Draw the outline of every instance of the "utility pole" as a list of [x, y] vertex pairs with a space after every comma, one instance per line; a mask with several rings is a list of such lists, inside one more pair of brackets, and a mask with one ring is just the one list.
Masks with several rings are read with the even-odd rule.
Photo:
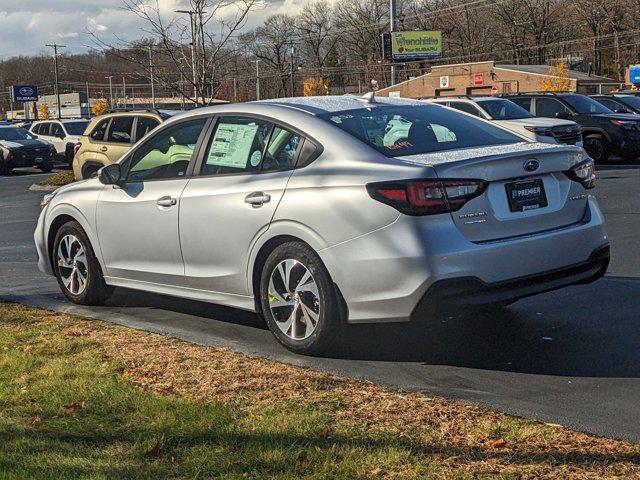
[[9, 87], [9, 98], [11, 114], [11, 120], [15, 119], [14, 118], [13, 103], [13, 93], [11, 87]]
[[66, 48], [66, 45], [60, 45], [53, 43], [55, 44], [46, 44], [45, 46], [53, 48], [54, 52], [54, 81], [55, 93], [57, 100], [57, 118], [61, 120], [61, 106], [59, 86], [59, 81], [58, 60], [57, 62], [58, 56], [58, 48]]
[[[206, 57], [205, 36], [204, 29], [203, 16], [207, 13], [202, 11], [201, 11], [198, 13], [199, 21], [200, 35], [201, 39], [202, 57], [202, 74], [203, 90], [207, 83], [206, 78]], [[210, 98], [214, 97], [213, 96], [213, 82], [211, 86]]]
[[234, 76], [233, 81], [234, 102], [237, 103], [237, 80]]
[[109, 94], [110, 96], [109, 101], [109, 105], [111, 111], [114, 108], [113, 103], [113, 91], [112, 80], [113, 76], [108, 76], [109, 84]]
[[256, 62], [256, 100], [260, 100], [260, 82], [259, 65], [260, 59], [258, 59], [254, 62]]
[[151, 46], [148, 46], [149, 66], [150, 72], [151, 94], [152, 104], [152, 108], [155, 109], [156, 107], [155, 95], [154, 76], [154, 66], [152, 60], [152, 50]]
[[[392, 34], [396, 27], [396, 0], [390, 0], [390, 31]], [[393, 60], [391, 60], [391, 78], [390, 83], [392, 86], [396, 84], [396, 67], [393, 63]]]
[[196, 73], [196, 67], [195, 50], [196, 44], [195, 33], [194, 20], [193, 16], [195, 12], [191, 10], [176, 10], [175, 13], [179, 13], [188, 14], [190, 19], [191, 37], [191, 42], [190, 44], [191, 48], [192, 70], [192, 80], [194, 88], [195, 107], [198, 107], [198, 93]]

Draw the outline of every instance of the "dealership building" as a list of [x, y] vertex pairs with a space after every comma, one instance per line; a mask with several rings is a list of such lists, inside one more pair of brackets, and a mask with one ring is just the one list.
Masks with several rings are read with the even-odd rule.
[[[483, 62], [433, 66], [430, 72], [386, 88], [379, 90], [377, 94], [381, 96], [412, 98], [453, 95], [484, 95], [506, 93], [529, 92], [541, 91], [544, 79], [552, 80], [555, 76], [550, 73], [550, 67], [546, 65], [510, 65], [496, 64], [493, 60]], [[604, 77], [573, 70], [566, 70], [570, 85], [569, 90], [581, 93], [606, 93], [620, 86], [620, 82]]]

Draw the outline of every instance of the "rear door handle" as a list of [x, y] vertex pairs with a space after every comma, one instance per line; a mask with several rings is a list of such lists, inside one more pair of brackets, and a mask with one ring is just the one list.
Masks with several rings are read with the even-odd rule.
[[271, 196], [262, 192], [253, 192], [245, 197], [245, 202], [255, 207], [259, 207], [266, 203], [270, 202]]
[[169, 196], [164, 196], [160, 198], [156, 202], [158, 206], [166, 207], [170, 207], [176, 205], [177, 201], [176, 199]]

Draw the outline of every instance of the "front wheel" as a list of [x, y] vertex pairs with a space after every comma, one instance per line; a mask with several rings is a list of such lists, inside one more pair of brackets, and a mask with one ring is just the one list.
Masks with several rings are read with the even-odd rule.
[[47, 165], [42, 165], [38, 168], [44, 173], [48, 173], [52, 171], [53, 167], [53, 165], [49, 164], [45, 164]]
[[52, 254], [54, 272], [63, 293], [72, 302], [84, 305], [101, 305], [109, 298], [113, 289], [105, 283], [100, 265], [96, 257], [86, 234], [78, 222], [72, 221], [62, 226], [57, 232], [54, 242], [54, 248]]
[[595, 134], [593, 135], [588, 135], [584, 140], [583, 148], [592, 159], [597, 163], [606, 162], [609, 157], [610, 153], [608, 142], [606, 140], [602, 135]]
[[335, 287], [326, 268], [316, 253], [307, 245], [301, 242], [289, 242], [276, 247], [268, 257], [261, 273], [260, 286], [260, 300], [265, 319], [270, 329], [280, 343], [290, 350], [302, 354], [316, 354], [325, 351], [335, 339], [342, 324], [339, 305], [339, 298]]

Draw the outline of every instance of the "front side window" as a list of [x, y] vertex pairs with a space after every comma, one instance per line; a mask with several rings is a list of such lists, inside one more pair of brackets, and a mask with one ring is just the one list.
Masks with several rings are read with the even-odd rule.
[[269, 139], [273, 126], [270, 122], [246, 117], [222, 117], [218, 123], [207, 150], [201, 171], [201, 175], [218, 175], [259, 171], [266, 145]]
[[630, 109], [627, 107], [629, 107], [635, 111], [640, 111], [640, 97], [629, 95], [628, 95], [621, 97], [617, 97], [617, 100], [621, 102], [624, 106], [624, 108]]
[[49, 134], [49, 129], [50, 123], [44, 123], [37, 125], [38, 131], [34, 132], [35, 133], [41, 135], [48, 136]]
[[545, 97], [543, 98], [538, 98], [536, 101], [536, 113], [538, 117], [548, 117], [553, 118], [557, 116], [558, 114], [571, 113], [560, 101], [554, 98], [549, 98]]
[[519, 143], [523, 139], [481, 120], [459, 114], [450, 110], [431, 105], [394, 105], [369, 108], [363, 108], [323, 114], [318, 116], [347, 132], [389, 157], [421, 154], [455, 149]]
[[190, 162], [193, 156], [197, 143], [206, 123], [206, 118], [201, 118], [179, 123], [168, 128], [151, 137], [136, 150], [131, 158], [128, 174], [127, 181], [134, 182], [161, 179], [180, 178], [185, 176]]
[[531, 106], [532, 102], [532, 98], [530, 97], [521, 97], [516, 96], [512, 97], [509, 97], [509, 100], [521, 107], [527, 111], [530, 112], [532, 111]]
[[108, 142], [121, 143], [131, 143], [133, 126], [134, 117], [126, 116], [119, 116], [117, 117], [113, 117], [111, 124], [109, 128], [106, 141]]

